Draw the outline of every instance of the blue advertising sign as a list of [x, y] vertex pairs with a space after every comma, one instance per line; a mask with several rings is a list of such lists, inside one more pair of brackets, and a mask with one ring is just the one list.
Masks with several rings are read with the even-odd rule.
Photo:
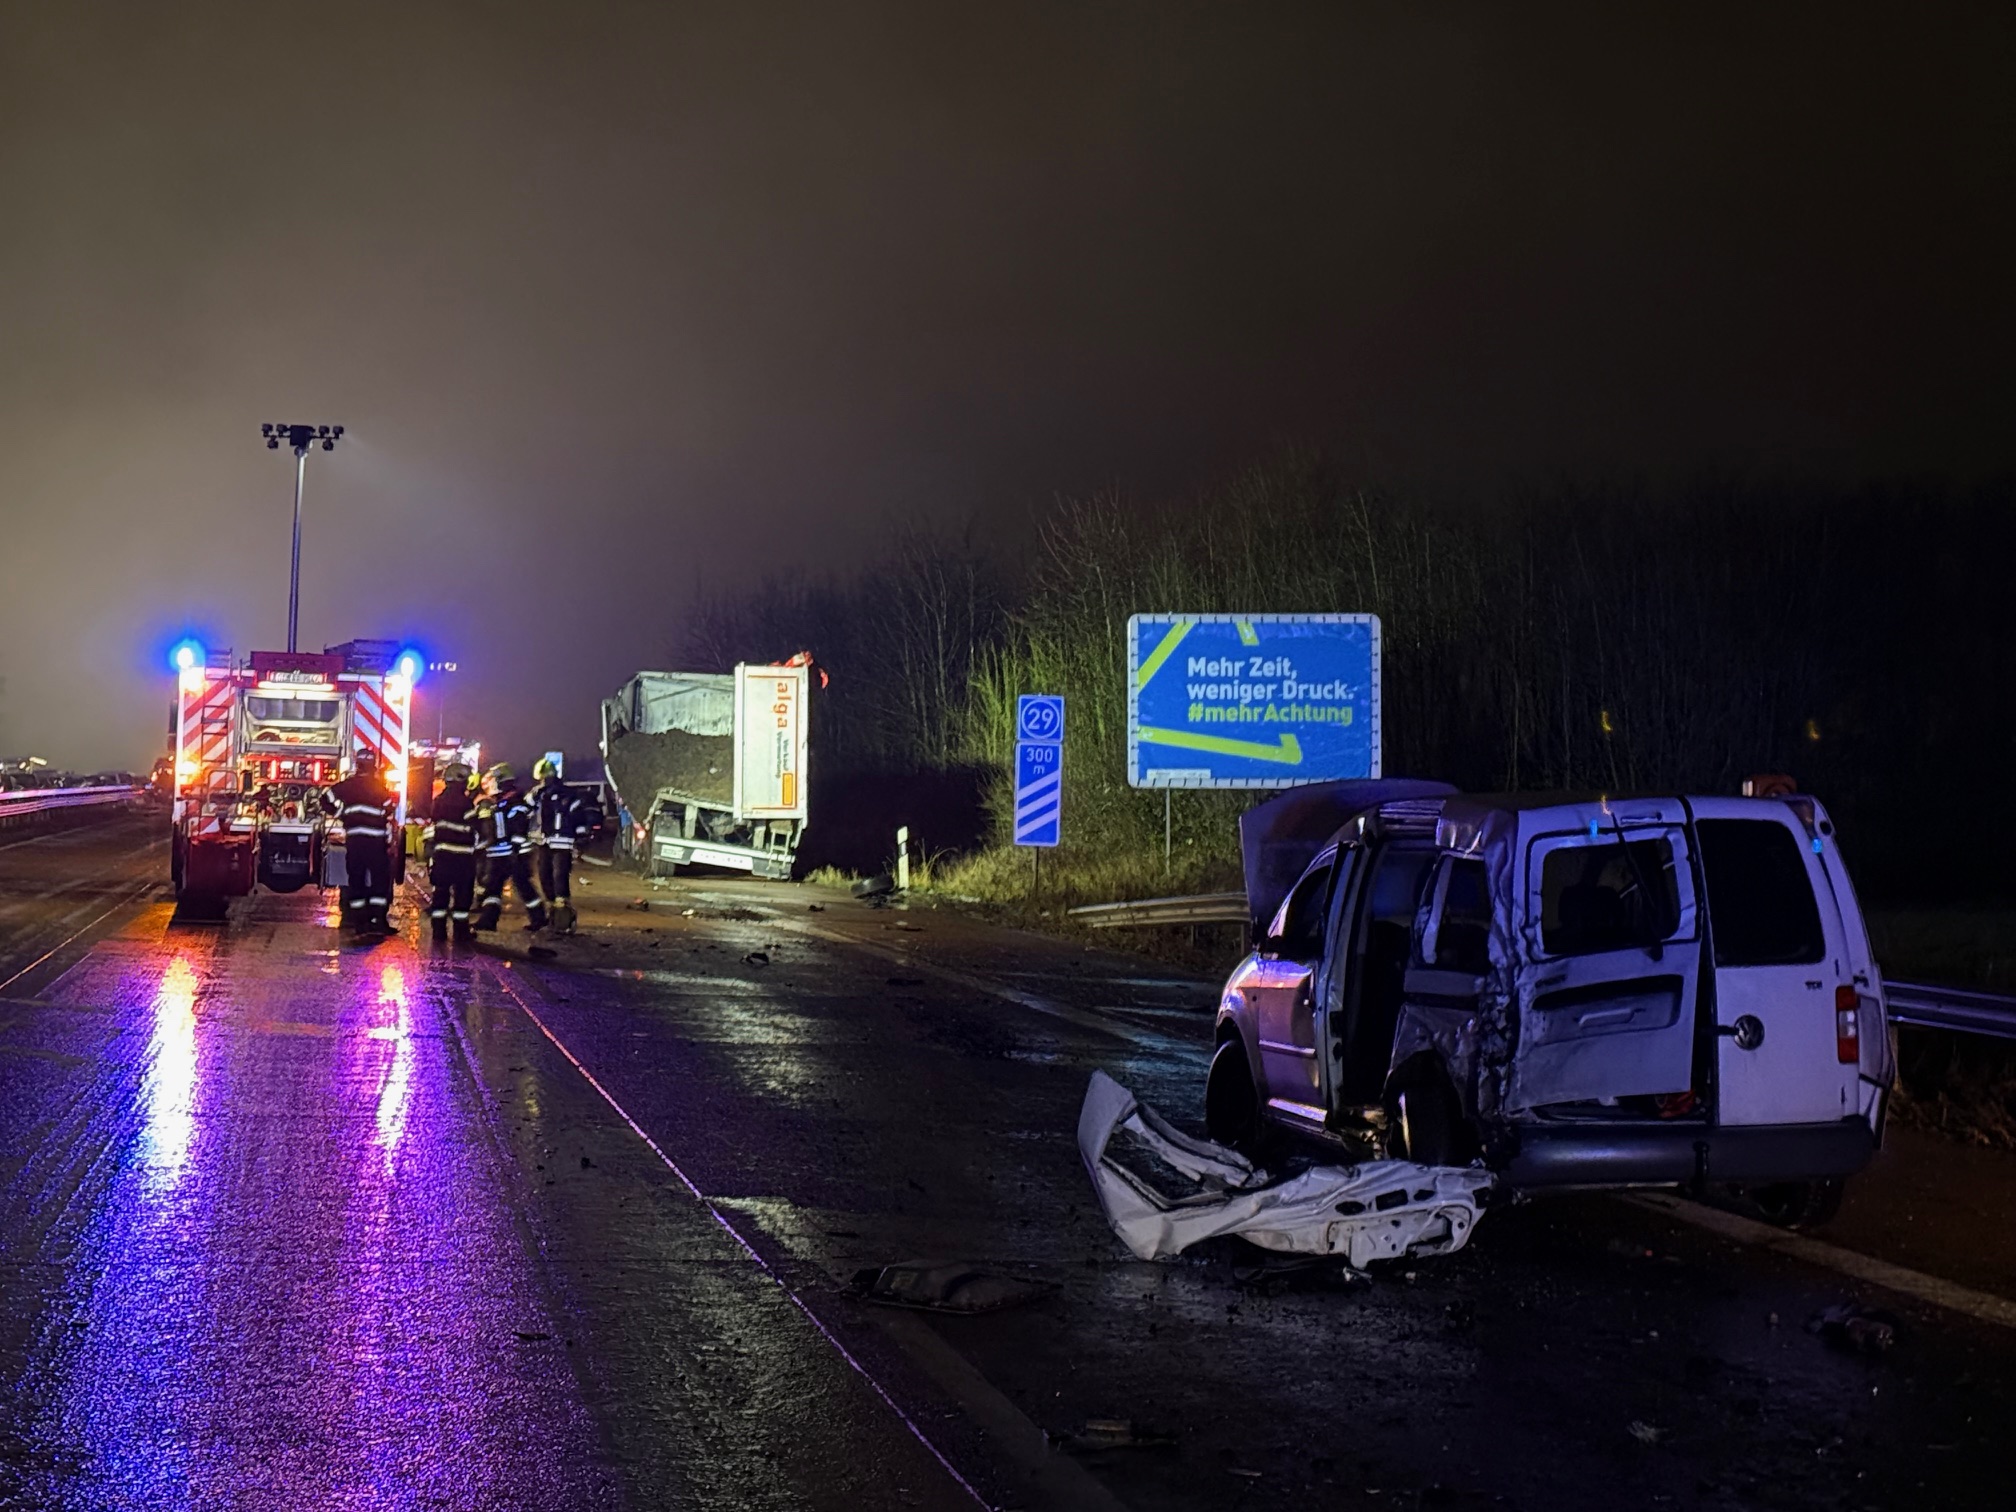
[[1064, 701], [1060, 695], [1021, 695], [1018, 704], [1013, 843], [1024, 846], [1055, 847], [1059, 842], [1061, 826], [1061, 795]]
[[1129, 622], [1129, 783], [1135, 787], [1277, 789], [1311, 782], [1380, 776], [1380, 626], [1377, 616], [1364, 614], [1208, 615], [1134, 615]]

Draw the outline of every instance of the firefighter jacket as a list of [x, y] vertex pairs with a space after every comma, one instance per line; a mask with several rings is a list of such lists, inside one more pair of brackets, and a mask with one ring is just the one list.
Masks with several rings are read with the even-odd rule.
[[370, 836], [389, 841], [392, 833], [394, 798], [387, 783], [378, 774], [359, 772], [330, 787], [324, 795], [324, 807], [341, 822], [347, 837]]
[[514, 784], [506, 784], [487, 804], [487, 814], [479, 826], [480, 843], [487, 855], [499, 858], [529, 849], [533, 811], [530, 803]]
[[422, 837], [436, 855], [473, 856], [476, 848], [479, 818], [478, 804], [465, 788], [453, 791], [446, 789], [433, 799], [433, 816]]
[[547, 778], [541, 782], [532, 795], [536, 807], [538, 843], [557, 850], [573, 850], [578, 840], [590, 827], [581, 794], [557, 778]]

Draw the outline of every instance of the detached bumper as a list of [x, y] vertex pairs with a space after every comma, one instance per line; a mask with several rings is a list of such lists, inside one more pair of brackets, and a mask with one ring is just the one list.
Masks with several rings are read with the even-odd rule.
[[1878, 1144], [1868, 1121], [1856, 1115], [1832, 1123], [1708, 1128], [1697, 1126], [1598, 1124], [1517, 1128], [1512, 1156], [1499, 1165], [1506, 1184], [1519, 1188], [1685, 1184], [1701, 1176], [1717, 1182], [1795, 1181], [1849, 1176], [1867, 1166]]

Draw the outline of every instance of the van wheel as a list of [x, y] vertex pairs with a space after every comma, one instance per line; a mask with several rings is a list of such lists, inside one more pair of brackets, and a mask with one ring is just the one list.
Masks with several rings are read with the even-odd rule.
[[1388, 1096], [1388, 1154], [1424, 1165], [1464, 1166], [1474, 1159], [1478, 1151], [1476, 1137], [1462, 1114], [1454, 1088], [1438, 1066], [1414, 1072]]
[[1260, 1131], [1259, 1105], [1247, 1056], [1241, 1041], [1232, 1037], [1220, 1045], [1211, 1060], [1205, 1088], [1205, 1123], [1208, 1137], [1215, 1142], [1246, 1152], [1258, 1143]]
[[1765, 1222], [1787, 1228], [1806, 1228], [1824, 1225], [1838, 1214], [1845, 1190], [1845, 1181], [1838, 1177], [1813, 1181], [1782, 1183], [1752, 1188], [1744, 1194], [1748, 1203]]

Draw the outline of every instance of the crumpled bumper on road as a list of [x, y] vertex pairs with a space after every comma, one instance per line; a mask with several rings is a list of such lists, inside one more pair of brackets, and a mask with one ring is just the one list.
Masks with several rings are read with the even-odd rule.
[[1456, 1252], [1467, 1243], [1495, 1177], [1481, 1168], [1432, 1167], [1391, 1159], [1350, 1167], [1316, 1165], [1293, 1174], [1275, 1177], [1228, 1148], [1182, 1134], [1103, 1072], [1093, 1072], [1077, 1128], [1080, 1151], [1108, 1222], [1130, 1250], [1140, 1259], [1170, 1258], [1204, 1239], [1233, 1233], [1269, 1250], [1342, 1257], [1359, 1269], [1373, 1261]]

